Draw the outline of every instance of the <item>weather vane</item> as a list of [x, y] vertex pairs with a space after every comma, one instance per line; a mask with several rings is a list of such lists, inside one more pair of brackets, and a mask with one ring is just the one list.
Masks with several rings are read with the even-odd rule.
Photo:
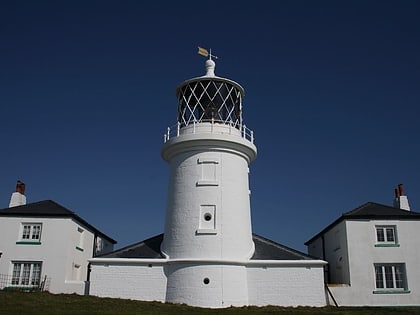
[[198, 47], [198, 54], [203, 55], [201, 56], [209, 57], [210, 60], [212, 60], [212, 58], [216, 59], [220, 58], [212, 54], [211, 49], [209, 51], [206, 49], [199, 46]]

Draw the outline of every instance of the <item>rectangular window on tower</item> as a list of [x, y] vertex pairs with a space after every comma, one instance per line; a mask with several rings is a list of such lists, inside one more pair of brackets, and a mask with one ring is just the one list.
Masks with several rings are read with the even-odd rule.
[[200, 215], [199, 219], [198, 228], [196, 232], [196, 234], [217, 234], [216, 223], [216, 206], [214, 205], [201, 205], [200, 208]]
[[199, 158], [197, 161], [199, 168], [200, 166], [201, 175], [201, 179], [197, 181], [197, 186], [218, 186], [219, 184], [218, 177], [217, 175], [219, 163], [218, 159], [204, 158]]
[[375, 226], [376, 236], [376, 242], [375, 246], [378, 247], [398, 247], [399, 245], [397, 241], [397, 239], [396, 226], [392, 225], [386, 225], [382, 226]]

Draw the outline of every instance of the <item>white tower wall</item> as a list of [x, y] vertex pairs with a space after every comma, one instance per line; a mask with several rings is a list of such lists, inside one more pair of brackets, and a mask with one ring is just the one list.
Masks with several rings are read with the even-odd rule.
[[175, 264], [171, 264], [167, 271], [167, 281], [166, 302], [177, 303], [185, 303], [189, 305], [196, 306], [216, 308], [248, 305], [248, 296], [247, 271], [245, 266], [233, 265], [224, 265], [214, 262], [196, 261], [198, 262], [179, 262]]
[[249, 192], [248, 169], [249, 162], [255, 158], [256, 150], [254, 145], [237, 134], [222, 134], [216, 125], [211, 133], [201, 133], [181, 135], [167, 142], [162, 153], [164, 158], [169, 161], [170, 167], [169, 188], [164, 239], [161, 250], [171, 259], [192, 258], [246, 260], [252, 256], [254, 249], [252, 239]]
[[167, 278], [166, 301], [206, 307], [227, 307], [231, 305], [240, 306], [248, 304], [248, 282], [245, 264], [254, 254], [254, 245], [252, 237], [248, 172], [250, 164], [256, 157], [256, 148], [253, 142], [253, 137], [246, 133], [247, 129], [242, 124], [242, 107], [241, 98], [244, 90], [238, 84], [230, 80], [214, 76], [214, 61], [208, 60], [206, 64], [207, 70], [206, 76], [184, 82], [177, 90], [179, 103], [178, 112], [178, 121], [175, 137], [168, 131], [162, 151], [162, 156], [170, 165], [169, 184], [164, 235], [161, 250], [169, 261], [165, 271]]

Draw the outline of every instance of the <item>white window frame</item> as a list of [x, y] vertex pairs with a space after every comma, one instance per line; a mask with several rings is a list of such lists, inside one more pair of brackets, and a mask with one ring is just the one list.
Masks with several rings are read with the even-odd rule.
[[[376, 227], [375, 225], [376, 240], [377, 244], [398, 244], [397, 237], [397, 229], [395, 225], [377, 225]], [[392, 236], [391, 238], [388, 234], [389, 231], [392, 231]], [[383, 239], [380, 239], [379, 234], [380, 232]]]
[[39, 287], [41, 284], [42, 262], [36, 261], [13, 261], [12, 264], [12, 270], [11, 285], [21, 287]]
[[407, 291], [408, 286], [407, 285], [406, 269], [404, 263], [378, 263], [374, 264], [375, 278], [375, 290], [380, 291]]
[[24, 242], [39, 242], [41, 241], [42, 229], [42, 223], [22, 223], [21, 225], [20, 240]]

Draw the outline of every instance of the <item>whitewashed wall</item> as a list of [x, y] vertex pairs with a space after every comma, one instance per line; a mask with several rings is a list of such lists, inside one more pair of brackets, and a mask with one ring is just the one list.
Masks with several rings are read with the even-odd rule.
[[[13, 261], [32, 262], [42, 262], [42, 279], [46, 276], [51, 279], [48, 289], [53, 293], [70, 293], [85, 294], [85, 282], [87, 278], [88, 259], [92, 257], [93, 252], [94, 234], [70, 218], [6, 217], [0, 217], [0, 229], [1, 233], [0, 244], [0, 249], [3, 253], [0, 259], [0, 274], [12, 275]], [[21, 238], [21, 225], [23, 222], [28, 223], [42, 223], [41, 241], [40, 245], [16, 244]]]
[[269, 305], [292, 306], [310, 306], [321, 307], [326, 305], [326, 301], [324, 285], [323, 266], [319, 264], [315, 266], [305, 265], [295, 266], [292, 261], [289, 265], [264, 265], [248, 267], [249, 304], [260, 306]]
[[96, 259], [92, 259], [90, 285], [90, 295], [105, 297], [109, 297], [130, 299], [148, 301], [159, 301], [164, 302], [166, 295], [166, 277], [163, 269], [163, 265], [155, 260], [151, 261], [136, 259], [111, 259], [100, 262], [100, 258]]
[[[341, 285], [337, 284], [329, 286], [332, 293], [338, 304], [344, 306], [397, 306], [411, 305], [420, 306], [420, 271], [419, 267], [420, 261], [420, 222], [416, 221], [402, 221], [398, 220], [374, 221], [361, 221], [346, 221], [346, 225], [348, 242], [349, 272], [351, 276], [350, 285]], [[375, 294], [375, 286], [374, 263], [405, 263], [408, 288], [409, 293]], [[376, 240], [375, 225], [393, 225], [397, 226], [397, 230], [399, 247], [375, 247]]]
[[[248, 267], [243, 264], [230, 264], [203, 262], [170, 262], [162, 260], [120, 259], [95, 258], [90, 260], [92, 264], [90, 294], [103, 297], [109, 297], [177, 303], [183, 303], [194, 306], [217, 308], [233, 306], [256, 305], [260, 306], [267, 305], [297, 306], [301, 305], [316, 306], [325, 306], [326, 302], [323, 275], [323, 261], [252, 261]], [[207, 278], [209, 283], [203, 282]]]

